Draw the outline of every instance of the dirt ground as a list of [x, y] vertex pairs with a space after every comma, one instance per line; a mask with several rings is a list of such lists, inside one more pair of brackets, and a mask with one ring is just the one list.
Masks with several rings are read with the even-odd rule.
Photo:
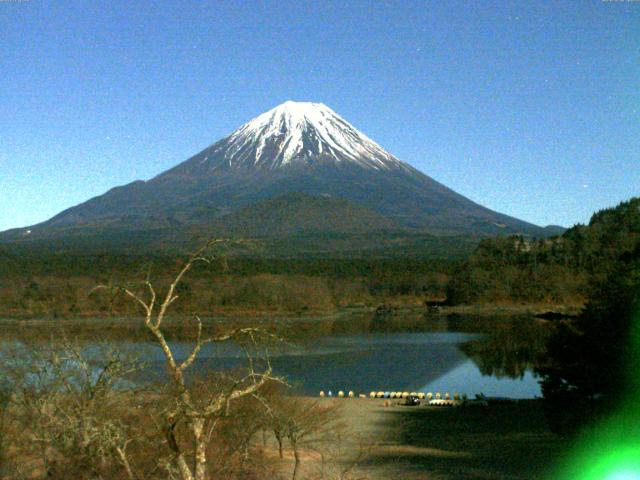
[[353, 478], [418, 480], [423, 479], [551, 479], [549, 469], [566, 454], [567, 446], [547, 428], [540, 401], [534, 400], [492, 405], [488, 407], [475, 406], [459, 407], [419, 407], [385, 406], [385, 400], [356, 399], [322, 399], [321, 402], [336, 402], [340, 404], [341, 417], [347, 430], [345, 451], [353, 454], [343, 456], [342, 461], [352, 467]]

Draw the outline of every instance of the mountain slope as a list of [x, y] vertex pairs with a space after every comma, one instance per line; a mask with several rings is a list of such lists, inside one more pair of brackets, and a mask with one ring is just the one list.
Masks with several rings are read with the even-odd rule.
[[336, 233], [346, 234], [399, 230], [398, 226], [386, 217], [367, 209], [355, 206], [342, 199], [312, 196], [299, 193], [292, 193], [265, 200], [213, 221], [211, 230], [227, 236], [256, 237], [287, 237], [293, 235], [307, 235], [317, 233], [331, 234]]
[[[300, 192], [317, 197], [346, 200], [351, 206], [350, 222], [342, 222], [340, 227], [349, 231], [351, 221], [362, 231], [379, 229], [382, 225], [439, 235], [490, 235], [509, 233], [544, 236], [544, 230], [534, 225], [490, 210], [467, 199], [396, 158], [352, 126], [323, 104], [287, 102], [249, 121], [229, 135], [179, 165], [147, 181], [137, 181], [111, 190], [80, 205], [67, 209], [46, 222], [29, 228], [32, 239], [91, 231], [145, 231], [155, 229], [207, 229], [224, 217], [271, 198]], [[267, 228], [286, 236], [289, 215], [281, 216], [279, 226], [272, 217]], [[322, 225], [323, 209], [319, 208], [308, 210], [309, 224]], [[4, 233], [3, 239], [25, 239], [26, 229]], [[337, 224], [330, 225], [325, 222], [323, 226], [334, 232]], [[266, 224], [256, 230], [267, 234]], [[336, 205], [325, 202], [324, 207], [331, 209]]]

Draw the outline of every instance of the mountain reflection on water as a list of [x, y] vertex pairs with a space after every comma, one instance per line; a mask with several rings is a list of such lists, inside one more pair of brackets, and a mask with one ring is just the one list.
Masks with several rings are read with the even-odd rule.
[[[377, 390], [442, 391], [460, 391], [472, 395], [477, 393], [518, 398], [528, 398], [540, 395], [540, 387], [532, 371], [544, 352], [546, 340], [550, 330], [548, 324], [532, 318], [478, 318], [459, 316], [446, 316], [376, 315], [356, 321], [332, 323], [331, 335], [306, 341], [304, 357], [287, 357], [283, 369], [292, 378], [302, 380], [304, 393], [313, 393], [321, 389], [365, 391]], [[279, 366], [276, 358], [274, 365]]]
[[[464, 364], [453, 369], [438, 379], [430, 382], [422, 388], [425, 392], [442, 388], [474, 394], [483, 393], [489, 396], [499, 396], [515, 398], [529, 398], [540, 396], [541, 392], [534, 369], [544, 356], [546, 341], [551, 331], [549, 325], [536, 319], [520, 319], [506, 321], [495, 319], [491, 322], [482, 322], [473, 329], [481, 335], [476, 338], [457, 346], [469, 359]], [[452, 328], [463, 328], [453, 322]]]
[[[320, 390], [337, 392], [353, 390], [356, 394], [374, 391], [458, 391], [472, 395], [477, 393], [518, 398], [527, 398], [540, 395], [540, 389], [532, 370], [543, 351], [549, 328], [544, 322], [528, 318], [511, 319], [431, 316], [412, 313], [391, 313], [387, 314], [361, 314], [304, 322], [297, 320], [284, 321], [277, 324], [280, 334], [289, 338], [291, 343], [271, 350], [271, 362], [276, 373], [285, 377], [298, 392], [315, 396]], [[242, 361], [241, 355], [228, 345], [223, 351], [218, 345], [204, 350], [196, 366], [199, 372], [239, 367]], [[178, 356], [189, 351], [187, 343], [175, 342], [174, 346], [180, 352]], [[158, 354], [156, 366], [162, 369], [162, 358]]]
[[496, 322], [485, 330], [483, 337], [461, 344], [459, 348], [475, 363], [483, 375], [501, 378], [505, 377], [514, 379], [523, 378], [527, 371], [531, 372], [539, 361], [544, 352], [549, 329], [544, 323], [534, 320], [520, 320], [522, 321]]
[[[270, 349], [270, 357], [275, 373], [286, 378], [297, 392], [314, 395], [321, 391], [353, 391], [357, 394], [372, 391], [453, 391], [525, 398], [540, 395], [538, 383], [532, 371], [543, 352], [549, 328], [545, 322], [528, 318], [478, 318], [459, 316], [428, 315], [417, 312], [359, 312], [314, 319], [263, 319], [260, 324], [288, 341]], [[72, 329], [66, 332], [85, 342], [86, 348], [94, 348], [97, 338], [140, 352], [148, 368], [141, 381], [162, 379], [164, 375], [164, 359], [160, 350], [137, 324], [131, 321], [127, 328], [96, 328], [92, 335], [87, 334], [86, 326], [74, 333]], [[204, 375], [212, 371], [241, 368], [245, 360], [242, 350], [232, 344], [207, 344], [192, 368], [195, 375]], [[184, 323], [169, 331], [170, 344], [178, 361], [185, 358], [191, 350], [190, 328]], [[234, 324], [233, 320], [211, 320], [211, 325]], [[30, 325], [29, 331], [32, 338], [37, 327]], [[51, 337], [43, 326], [43, 339]], [[1, 337], [8, 339], [6, 329]]]

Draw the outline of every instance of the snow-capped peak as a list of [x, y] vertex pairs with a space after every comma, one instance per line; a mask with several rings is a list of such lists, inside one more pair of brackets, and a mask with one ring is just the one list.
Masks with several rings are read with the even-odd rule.
[[230, 166], [242, 166], [272, 169], [300, 162], [307, 163], [316, 160], [324, 162], [353, 162], [363, 167], [386, 170], [403, 166], [401, 162], [355, 128], [324, 104], [318, 103], [288, 101], [250, 120], [213, 147], [211, 154], [223, 153], [225, 163]]

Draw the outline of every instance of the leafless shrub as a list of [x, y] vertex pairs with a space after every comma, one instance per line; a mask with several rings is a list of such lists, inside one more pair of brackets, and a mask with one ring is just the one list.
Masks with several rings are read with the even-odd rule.
[[64, 339], [53, 346], [37, 346], [15, 345], [3, 351], [3, 377], [11, 386], [11, 396], [7, 405], [7, 419], [11, 425], [14, 473], [30, 476], [41, 474], [51, 478], [63, 478], [73, 472], [74, 478], [116, 478], [123, 476], [132, 480], [136, 478], [132, 472], [127, 451], [130, 444], [139, 438], [135, 430], [126, 420], [130, 415], [136, 392], [124, 386], [130, 375], [141, 369], [141, 365], [136, 357], [103, 344], [88, 352], [78, 344]]

